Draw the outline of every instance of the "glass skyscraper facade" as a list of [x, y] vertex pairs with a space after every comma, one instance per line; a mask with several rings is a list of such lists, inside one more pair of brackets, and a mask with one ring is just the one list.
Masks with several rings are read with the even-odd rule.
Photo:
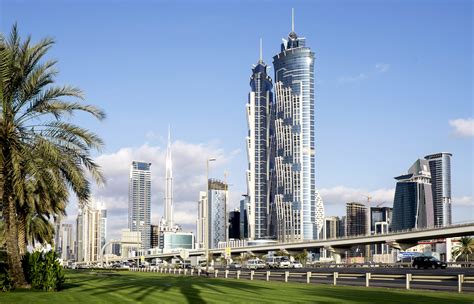
[[451, 206], [451, 160], [452, 154], [450, 153], [443, 152], [425, 156], [425, 158], [429, 164], [431, 174], [431, 178], [433, 201], [434, 214], [435, 226], [443, 226], [450, 225], [452, 221]]
[[267, 72], [267, 66], [260, 57], [258, 64], [253, 67], [250, 82], [251, 90], [248, 97], [247, 112], [248, 131], [247, 144], [248, 159], [249, 161], [247, 175], [247, 186], [251, 209], [249, 214], [250, 234], [250, 239], [261, 239], [269, 236], [269, 223], [270, 201], [272, 196], [270, 195], [271, 185], [270, 175], [273, 167], [273, 162], [271, 156], [271, 145], [273, 132], [271, 111], [273, 102], [272, 85], [272, 81]]
[[275, 96], [274, 117], [275, 139], [275, 190], [274, 207], [276, 214], [276, 235], [279, 241], [313, 240], [318, 238], [324, 222], [324, 212], [322, 208], [322, 201], [318, 195], [315, 184], [315, 128], [314, 105], [314, 54], [309, 47], [306, 47], [305, 40], [292, 31], [289, 35], [287, 40], [283, 40], [280, 53], [273, 57], [273, 62], [275, 74]]
[[141, 247], [144, 249], [150, 249], [151, 229], [151, 210], [150, 212], [151, 204], [151, 163], [133, 161], [130, 168], [129, 187], [129, 199], [128, 222], [128, 228], [132, 231], [139, 231], [141, 234]]
[[434, 226], [434, 221], [433, 202], [431, 186], [431, 176], [428, 161], [423, 159], [419, 159], [411, 166], [407, 174], [396, 177], [397, 182], [394, 199], [392, 219], [392, 231], [396, 231], [417, 228], [429, 228]]
[[227, 184], [217, 180], [211, 179], [208, 182], [208, 190], [209, 188], [208, 196], [209, 200], [208, 209], [208, 229], [209, 233], [208, 238], [209, 243], [209, 248], [217, 248], [219, 242], [226, 242], [226, 232], [227, 227], [226, 218], [226, 203], [228, 199], [228, 188]]

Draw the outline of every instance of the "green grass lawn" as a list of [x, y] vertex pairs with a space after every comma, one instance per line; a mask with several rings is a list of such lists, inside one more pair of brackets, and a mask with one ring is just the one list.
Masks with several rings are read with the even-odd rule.
[[63, 303], [67, 304], [80, 303], [253, 303], [372, 303], [428, 303], [432, 304], [451, 303], [474, 303], [474, 295], [441, 292], [419, 291], [410, 291], [380, 288], [348, 287], [324, 285], [307, 285], [303, 283], [293, 283], [254, 281], [230, 279], [213, 279], [177, 276], [153, 273], [111, 272], [104, 272], [92, 273], [88, 271], [76, 271], [66, 273], [67, 279], [65, 289], [59, 292], [42, 292], [27, 290], [19, 290], [8, 293], [0, 293], [0, 303]]

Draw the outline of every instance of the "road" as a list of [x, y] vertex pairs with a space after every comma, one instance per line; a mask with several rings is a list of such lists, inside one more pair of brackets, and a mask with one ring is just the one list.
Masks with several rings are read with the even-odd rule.
[[[288, 279], [289, 282], [295, 282], [306, 283], [306, 273], [311, 271], [314, 275], [310, 279], [310, 284], [333, 284], [333, 273], [338, 271], [339, 275], [336, 285], [365, 286], [366, 282], [366, 273], [370, 273], [373, 275], [399, 275], [399, 278], [372, 278], [370, 281], [370, 286], [379, 287], [397, 288], [406, 289], [406, 274], [409, 273], [416, 279], [410, 283], [410, 289], [423, 289], [445, 291], [457, 291], [458, 286], [457, 275], [462, 274], [465, 276], [474, 276], [474, 268], [457, 268], [416, 270], [412, 268], [391, 268], [369, 267], [363, 267], [359, 268], [313, 268], [291, 269], [260, 269], [254, 272], [254, 280], [266, 280], [266, 272], [270, 270], [270, 281], [285, 281], [285, 271], [289, 271], [290, 275]], [[416, 281], [417, 276], [450, 276], [452, 279], [439, 281], [427, 282]], [[463, 292], [474, 292], [474, 283], [465, 283], [463, 286]], [[250, 270], [241, 269], [240, 279], [250, 279]], [[229, 278], [236, 278], [237, 274], [235, 270], [229, 270]], [[224, 278], [224, 269], [220, 269], [218, 273], [218, 278]], [[316, 275], [321, 273], [321, 277]], [[355, 274], [351, 277], [349, 274]]]

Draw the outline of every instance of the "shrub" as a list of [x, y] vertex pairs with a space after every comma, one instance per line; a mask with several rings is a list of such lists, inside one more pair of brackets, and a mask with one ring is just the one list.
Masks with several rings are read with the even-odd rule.
[[[0, 290], [1, 292], [5, 292], [11, 290], [13, 287], [13, 282], [8, 272], [8, 267], [7, 263], [0, 261]], [[0, 258], [1, 260], [1, 256]]]
[[26, 254], [23, 259], [23, 268], [27, 282], [35, 289], [40, 289], [46, 291], [56, 291], [61, 289], [65, 280], [62, 267], [58, 261], [56, 253], [54, 251], [44, 252], [37, 251], [35, 252]]

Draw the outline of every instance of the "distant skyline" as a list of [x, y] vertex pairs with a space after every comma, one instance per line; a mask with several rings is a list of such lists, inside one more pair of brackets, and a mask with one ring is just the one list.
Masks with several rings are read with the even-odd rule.
[[[7, 36], [16, 21], [22, 37], [31, 34], [34, 42], [49, 35], [58, 41], [47, 57], [59, 60], [58, 83], [77, 85], [86, 92], [86, 101], [105, 109], [107, 121], [99, 123], [82, 116], [74, 117], [75, 121], [100, 134], [107, 146], [97, 157], [107, 179], [107, 187], [94, 190], [95, 199], [106, 204], [108, 212], [108, 238], [119, 238], [120, 229], [127, 228], [129, 166], [133, 160], [152, 163], [151, 208], [153, 225], [163, 216], [167, 131], [170, 124], [173, 135], [173, 192], [174, 220], [186, 230], [195, 230], [199, 192], [205, 189], [205, 161], [209, 156], [218, 158], [211, 166], [210, 176], [223, 179], [226, 170], [230, 193], [230, 210], [238, 206], [240, 195], [246, 192], [245, 173], [247, 166], [245, 143], [247, 128], [245, 109], [252, 66], [259, 60], [259, 39], [263, 38], [263, 59], [270, 66], [282, 40], [291, 31], [291, 8], [295, 7], [295, 30], [315, 52], [316, 185], [325, 204], [326, 215], [345, 215], [345, 203], [352, 201], [366, 202], [365, 195], [370, 194], [375, 202], [391, 207], [396, 183], [394, 177], [404, 172], [417, 159], [436, 152], [452, 152], [452, 202], [453, 222], [474, 220], [474, 178], [473, 5], [472, 1], [300, 1], [286, 2], [228, 1], [171, 2], [151, 1], [0, 1], [0, 31]], [[77, 216], [77, 204], [73, 199], [68, 207], [68, 222]], [[273, 68], [268, 72], [274, 78]]]

